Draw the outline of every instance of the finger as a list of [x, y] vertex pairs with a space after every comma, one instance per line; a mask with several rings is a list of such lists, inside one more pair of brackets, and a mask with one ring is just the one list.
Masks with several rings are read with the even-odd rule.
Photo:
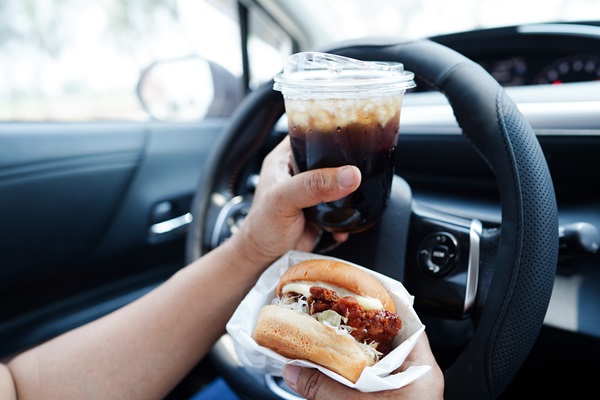
[[315, 369], [309, 368], [303, 368], [293, 365], [286, 365], [283, 372], [283, 377], [287, 384], [302, 397], [311, 400], [342, 399], [350, 400], [355, 398], [356, 392], [338, 382], [334, 381]]
[[304, 172], [294, 176], [285, 183], [288, 185], [283, 195], [283, 200], [295, 209], [300, 209], [316, 205], [321, 202], [327, 202], [337, 200], [346, 196], [356, 190], [360, 184], [361, 178], [360, 172], [358, 168], [354, 166], [342, 166], [344, 167], [318, 169]]
[[275, 182], [280, 181], [287, 177], [291, 177], [290, 164], [292, 156], [289, 139], [286, 137], [266, 156], [261, 167], [260, 176], [260, 181]]
[[333, 232], [332, 235], [334, 240], [339, 243], [343, 243], [348, 240], [349, 236], [349, 233], [343, 232]]

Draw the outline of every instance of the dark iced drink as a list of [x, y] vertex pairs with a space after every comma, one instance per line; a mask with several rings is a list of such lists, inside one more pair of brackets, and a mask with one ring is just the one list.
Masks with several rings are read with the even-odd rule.
[[[401, 64], [367, 63], [320, 53], [299, 53], [304, 63], [309, 56], [315, 62], [314, 54], [318, 54], [317, 63], [326, 60], [326, 67], [307, 71], [305, 65], [299, 73], [306, 84], [303, 91], [283, 90], [290, 139], [293, 153], [295, 173], [313, 169], [355, 164], [361, 170], [362, 178], [361, 185], [354, 193], [338, 201], [323, 203], [305, 210], [307, 218], [317, 223], [324, 229], [331, 232], [360, 232], [374, 225], [380, 218], [388, 203], [394, 169], [400, 117], [403, 95], [406, 89], [412, 82], [412, 73], [389, 69]], [[286, 83], [292, 86], [296, 83], [289, 73]], [[396, 78], [381, 88], [381, 79], [392, 79]], [[402, 81], [400, 87], [390, 88], [390, 84]]]

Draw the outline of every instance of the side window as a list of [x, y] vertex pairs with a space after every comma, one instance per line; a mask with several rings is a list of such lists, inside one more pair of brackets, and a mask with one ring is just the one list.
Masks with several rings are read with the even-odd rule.
[[249, 18], [249, 37], [248, 42], [250, 77], [249, 85], [250, 89], [255, 89], [263, 83], [272, 79], [274, 75], [282, 70], [285, 60], [293, 51], [292, 39], [277, 25], [267, 16], [258, 9], [255, 8], [250, 11]]
[[[0, 6], [0, 71], [0, 121], [92, 121], [107, 120], [146, 121], [152, 119], [175, 121], [195, 121], [208, 117], [229, 115], [243, 96], [241, 43], [237, 0], [4, 0]], [[249, 37], [249, 54], [254, 86], [270, 78], [281, 66], [287, 50], [282, 33], [267, 27], [260, 27]], [[263, 17], [255, 17], [263, 24], [270, 21]]]

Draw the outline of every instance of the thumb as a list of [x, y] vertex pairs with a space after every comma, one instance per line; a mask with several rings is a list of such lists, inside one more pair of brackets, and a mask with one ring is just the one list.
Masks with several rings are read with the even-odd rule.
[[354, 166], [347, 165], [335, 168], [324, 168], [306, 171], [292, 177], [287, 195], [289, 201], [294, 208], [300, 209], [312, 206], [322, 202], [328, 202], [337, 200], [343, 198], [357, 189], [361, 181], [361, 177], [360, 170]]
[[317, 370], [312, 368], [304, 368], [294, 365], [286, 365], [283, 371], [283, 377], [286, 382], [294, 391], [307, 400], [350, 399], [354, 398], [354, 391], [338, 382], [331, 379]]

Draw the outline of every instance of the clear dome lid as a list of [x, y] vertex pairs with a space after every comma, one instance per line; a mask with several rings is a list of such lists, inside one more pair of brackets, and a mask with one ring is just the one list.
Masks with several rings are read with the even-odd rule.
[[274, 90], [281, 91], [285, 97], [296, 98], [323, 98], [358, 97], [371, 96], [378, 94], [394, 92], [403, 93], [408, 89], [416, 86], [414, 80], [414, 73], [404, 70], [404, 64], [396, 62], [363, 61], [332, 54], [316, 52], [301, 52], [289, 56], [282, 72], [275, 76]]

